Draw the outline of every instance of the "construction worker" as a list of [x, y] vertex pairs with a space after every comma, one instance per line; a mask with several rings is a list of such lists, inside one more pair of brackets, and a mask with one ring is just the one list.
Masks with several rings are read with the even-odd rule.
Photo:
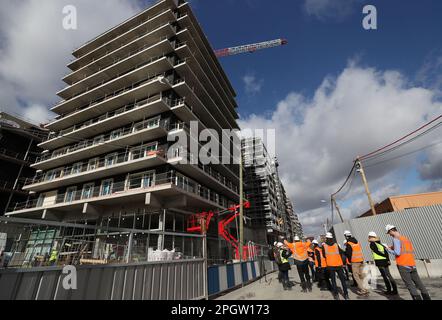
[[387, 251], [383, 244], [381, 244], [380, 240], [376, 233], [372, 231], [368, 235], [368, 239], [371, 251], [372, 251], [373, 259], [380, 272], [385, 284], [386, 288], [385, 295], [397, 295], [398, 293], [397, 289], [397, 285], [389, 270], [390, 262], [389, 256]]
[[319, 287], [321, 291], [326, 290], [331, 290], [331, 285], [326, 271], [327, 263], [326, 265], [326, 260], [323, 254], [322, 248], [320, 247], [318, 241], [313, 239], [312, 243], [313, 247], [313, 253], [315, 266], [316, 270], [315, 274], [318, 282], [318, 287]]
[[49, 258], [49, 264], [50, 266], [54, 266], [55, 265], [58, 258], [58, 251], [56, 247], [54, 247], [51, 252], [51, 254]]
[[277, 252], [275, 255], [275, 259], [278, 265], [279, 272], [281, 273], [283, 289], [286, 290], [290, 290], [292, 286], [291, 285], [289, 279], [289, 271], [291, 268], [290, 264], [288, 259], [291, 255], [290, 249], [286, 247], [283, 243], [279, 242], [277, 244]]
[[[426, 288], [422, 282], [417, 272], [413, 246], [410, 240], [406, 237], [400, 234], [394, 225], [387, 225], [386, 228], [387, 233], [393, 238], [393, 245], [389, 248], [389, 252], [395, 255], [396, 259], [396, 263], [401, 277], [414, 300], [432, 300]], [[418, 288], [421, 293], [421, 297], [417, 290]]]
[[341, 255], [342, 250], [341, 250], [329, 231], [326, 235], [326, 242], [324, 243], [322, 248], [324, 257], [326, 260], [327, 267], [327, 271], [330, 277], [333, 295], [336, 300], [339, 300], [339, 296], [338, 291], [336, 280], [336, 273], [340, 280], [342, 287], [344, 295], [344, 300], [349, 300], [348, 291], [345, 277], [343, 269], [344, 264]]
[[311, 274], [311, 278], [313, 282], [314, 282], [318, 281], [316, 279], [315, 261], [313, 248], [312, 242], [309, 240], [306, 241], [308, 258], [309, 267]]
[[309, 273], [309, 263], [306, 243], [300, 240], [299, 236], [295, 236], [294, 241], [294, 246], [292, 252], [293, 252], [294, 264], [296, 265], [299, 276], [301, 282], [302, 292], [306, 293], [308, 289], [310, 293], [312, 290], [312, 285]]
[[366, 296], [369, 295], [369, 291], [364, 288], [364, 276], [363, 272], [364, 266], [364, 260], [362, 248], [360, 244], [357, 239], [352, 236], [351, 232], [347, 230], [343, 233], [347, 241], [345, 252], [346, 257], [350, 261], [351, 265], [352, 274], [357, 284], [357, 294]]
[[[273, 246], [270, 245], [269, 247], [268, 256], [270, 261], [275, 261], [277, 264], [277, 260], [275, 258], [275, 257], [278, 253], [277, 243], [279, 242], [275, 241], [273, 244]], [[280, 272], [278, 272], [278, 279], [279, 283], [282, 283], [282, 273]]]

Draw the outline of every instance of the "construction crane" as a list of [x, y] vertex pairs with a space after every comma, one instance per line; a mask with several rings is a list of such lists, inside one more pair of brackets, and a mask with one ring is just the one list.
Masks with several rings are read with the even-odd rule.
[[258, 50], [261, 50], [280, 46], [287, 45], [288, 41], [285, 39], [278, 39], [274, 40], [258, 43], [245, 45], [234, 47], [216, 50], [215, 51], [215, 55], [218, 57], [222, 57], [235, 55], [250, 52], [248, 53], [253, 53]]

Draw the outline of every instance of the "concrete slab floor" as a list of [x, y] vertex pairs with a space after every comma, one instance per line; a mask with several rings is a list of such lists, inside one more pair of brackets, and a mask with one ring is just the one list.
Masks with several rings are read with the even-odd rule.
[[[290, 291], [284, 291], [281, 284], [278, 281], [276, 272], [266, 276], [266, 279], [262, 278], [242, 288], [218, 297], [216, 300], [334, 300], [330, 291], [321, 291], [314, 282], [312, 292], [302, 293], [299, 278], [296, 269], [292, 268], [290, 272], [290, 280], [296, 284]], [[356, 294], [354, 287], [349, 287], [349, 294], [350, 300], [411, 300], [411, 297], [402, 280], [397, 280], [399, 296], [388, 296], [381, 294], [384, 290], [384, 283], [382, 279], [378, 279], [378, 289], [371, 291], [369, 297], [361, 297]], [[434, 279], [422, 279], [433, 300], [442, 300], [442, 278]], [[340, 287], [340, 281], [337, 279], [338, 287]], [[343, 300], [342, 294], [340, 294], [340, 299]]]

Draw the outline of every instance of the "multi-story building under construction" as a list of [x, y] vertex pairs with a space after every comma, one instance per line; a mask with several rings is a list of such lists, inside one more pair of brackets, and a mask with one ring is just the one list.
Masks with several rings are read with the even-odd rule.
[[245, 178], [244, 177], [246, 198], [251, 202], [251, 208], [246, 212], [249, 222], [250, 235], [257, 243], [271, 243], [281, 237], [287, 238], [291, 238], [295, 235], [302, 236], [302, 229], [297, 216], [294, 212], [292, 203], [288, 197], [278, 174], [278, 163], [277, 159], [270, 156], [261, 138], [256, 137], [252, 138], [247, 138], [242, 141], [242, 150], [244, 162]]
[[[15, 204], [7, 215], [13, 216], [101, 225], [111, 227], [145, 229], [181, 233], [186, 231], [186, 221], [190, 214], [212, 209], [222, 210], [239, 201], [238, 186], [238, 166], [229, 164], [203, 165], [200, 161], [196, 164], [184, 164], [182, 160], [190, 158], [188, 150], [184, 146], [172, 148], [174, 137], [183, 135], [190, 141], [190, 121], [197, 122], [200, 131], [207, 128], [215, 129], [222, 139], [221, 129], [238, 129], [235, 93], [188, 3], [181, 0], [162, 0], [135, 16], [88, 42], [73, 52], [75, 59], [67, 66], [73, 71], [62, 79], [68, 85], [56, 94], [63, 99], [50, 110], [59, 115], [46, 126], [51, 132], [49, 138], [38, 145], [45, 150], [32, 166], [39, 171], [35, 177], [26, 182], [24, 189], [37, 193], [37, 199]], [[198, 245], [178, 236], [151, 235], [147, 246], [162, 249], [178, 249], [190, 257], [202, 249]], [[209, 258], [222, 259], [228, 249], [226, 244], [218, 238], [214, 222], [208, 234]]]

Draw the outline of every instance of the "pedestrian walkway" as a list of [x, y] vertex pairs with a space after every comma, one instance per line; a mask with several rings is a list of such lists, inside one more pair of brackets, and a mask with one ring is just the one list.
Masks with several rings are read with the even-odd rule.
[[[289, 291], [284, 291], [277, 278], [277, 272], [272, 273], [265, 278], [261, 279], [241, 288], [217, 298], [217, 300], [334, 300], [330, 291], [322, 291], [314, 284], [312, 292], [302, 293], [299, 278], [296, 270], [292, 267], [290, 274], [290, 280], [297, 284]], [[411, 296], [401, 280], [398, 280], [398, 286], [399, 296], [387, 296], [382, 294], [384, 288], [382, 279], [380, 279], [378, 289], [370, 291], [369, 297], [360, 297], [355, 292], [355, 287], [349, 287], [349, 294], [350, 300], [411, 300]], [[436, 279], [422, 279], [433, 299], [442, 299], [442, 278]], [[341, 291], [340, 299], [344, 301]], [[340, 283], [338, 279], [338, 287]]]

